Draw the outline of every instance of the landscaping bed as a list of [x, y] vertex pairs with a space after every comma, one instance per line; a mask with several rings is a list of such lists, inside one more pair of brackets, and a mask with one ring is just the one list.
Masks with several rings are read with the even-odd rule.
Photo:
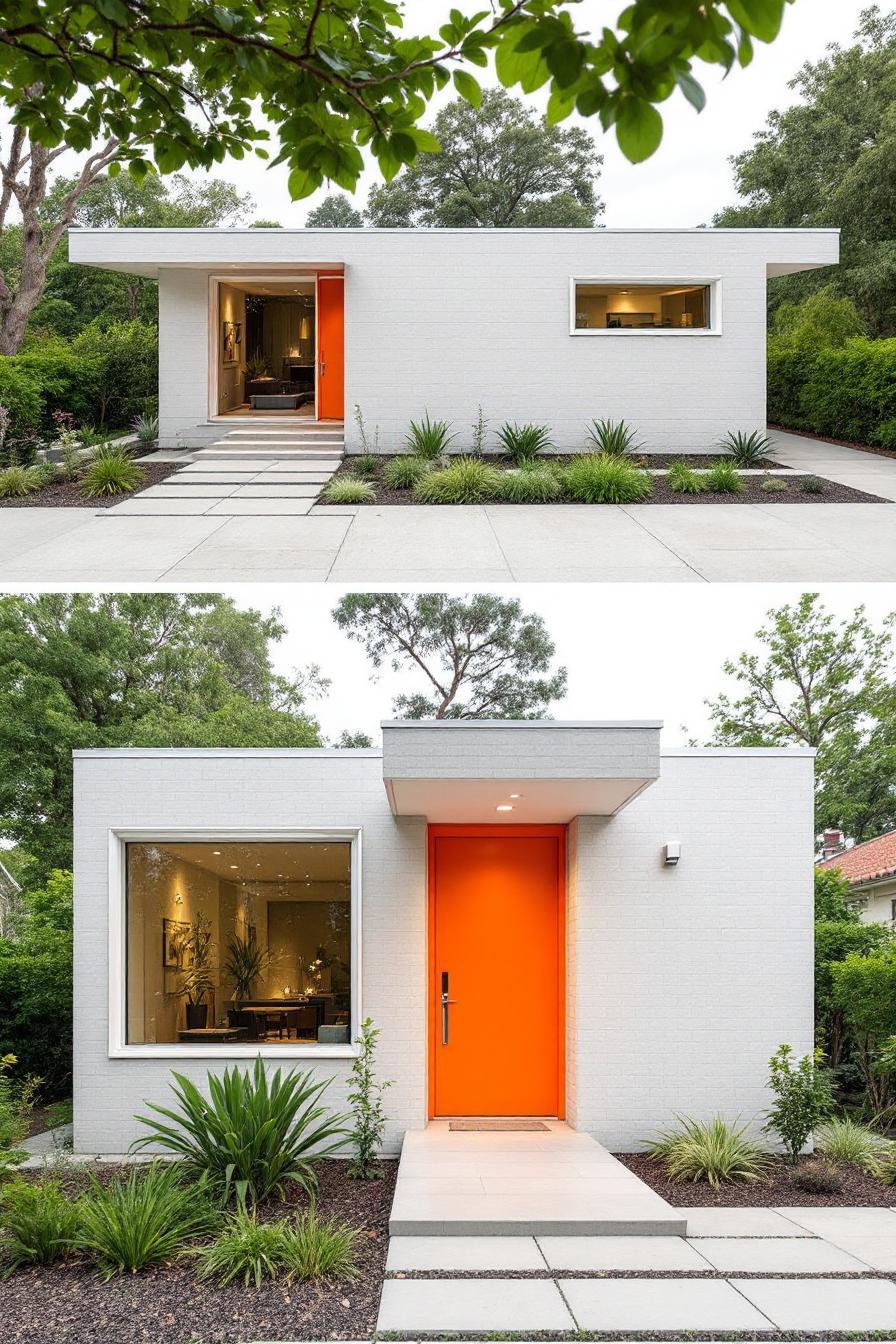
[[838, 1168], [843, 1187], [835, 1193], [811, 1193], [800, 1189], [793, 1179], [798, 1169], [780, 1160], [775, 1162], [770, 1171], [759, 1181], [730, 1181], [715, 1187], [706, 1181], [673, 1181], [668, 1178], [663, 1160], [640, 1153], [616, 1153], [615, 1157], [674, 1207], [780, 1207], [784, 1206], [819, 1207], [863, 1206], [896, 1207], [896, 1189], [852, 1165], [842, 1164]]
[[[28, 495], [0, 498], [0, 508], [31, 508], [80, 507], [94, 510], [108, 508], [120, 503], [128, 494], [122, 493], [89, 497], [85, 495], [80, 482], [63, 479], [58, 479], [44, 485]], [[147, 463], [143, 460], [138, 464], [144, 473], [135, 493], [159, 483], [176, 471], [181, 464], [174, 462]]]
[[[103, 1280], [95, 1270], [77, 1259], [33, 1269], [20, 1269], [0, 1282], [0, 1315], [4, 1344], [169, 1344], [233, 1344], [244, 1340], [336, 1339], [371, 1339], [374, 1332], [388, 1246], [388, 1222], [398, 1162], [383, 1161], [384, 1178], [376, 1181], [351, 1180], [347, 1175], [348, 1161], [330, 1159], [315, 1165], [320, 1180], [319, 1213], [363, 1229], [357, 1243], [357, 1281], [278, 1279], [247, 1287], [241, 1280], [226, 1285], [198, 1279], [188, 1258], [164, 1267]], [[271, 1200], [259, 1209], [259, 1221], [277, 1220], [308, 1208], [308, 1199], [296, 1186], [287, 1200]], [[88, 1179], [84, 1169], [71, 1165], [53, 1170], [71, 1194], [83, 1189]], [[89, 1167], [103, 1183], [122, 1173], [121, 1167]], [[22, 1174], [37, 1180], [45, 1174], [41, 1171]]]
[[[674, 490], [665, 475], [652, 475], [650, 493], [638, 501], [621, 501], [648, 504], [703, 505], [707, 504], [834, 503], [885, 503], [890, 502], [872, 494], [817, 477], [788, 472], [787, 476], [740, 475], [741, 490], [737, 492], [725, 492], [708, 489], [695, 494]], [[374, 496], [356, 503], [392, 506], [434, 506], [417, 497], [413, 489], [394, 489], [384, 483], [383, 474], [396, 457], [382, 455], [374, 472], [365, 470], [364, 478], [372, 489]], [[511, 507], [517, 503], [559, 505], [575, 505], [584, 502], [564, 492], [549, 500], [530, 499], [517, 501], [493, 496], [463, 500], [458, 503], [485, 503]], [[647, 467], [665, 468], [676, 461], [695, 468], [719, 464], [719, 455], [694, 455], [682, 456], [656, 455], [647, 460]], [[333, 478], [333, 483], [345, 478], [354, 481], [358, 473], [358, 459], [349, 457], [343, 460]], [[576, 459], [567, 455], [553, 455], [538, 459], [538, 465], [563, 471]], [[513, 470], [513, 463], [504, 458], [490, 456], [483, 459], [489, 466], [503, 472]], [[787, 488], [772, 492], [762, 486], [769, 479], [782, 480]], [[324, 493], [319, 500], [319, 504], [337, 506], [351, 501], [327, 498]], [[638, 460], [628, 463], [634, 470], [642, 466]]]

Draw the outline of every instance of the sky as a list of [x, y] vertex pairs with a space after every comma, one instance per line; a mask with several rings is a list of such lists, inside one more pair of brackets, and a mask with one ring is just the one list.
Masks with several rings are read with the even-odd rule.
[[[736, 68], [726, 79], [717, 67], [703, 66], [696, 71], [709, 96], [704, 112], [698, 115], [677, 91], [661, 108], [666, 130], [659, 151], [644, 164], [631, 165], [622, 157], [612, 135], [603, 136], [597, 123], [591, 126], [606, 161], [597, 188], [607, 207], [600, 222], [608, 227], [690, 227], [709, 223], [714, 212], [737, 199], [728, 158], [748, 146], [771, 110], [793, 104], [796, 95], [786, 86], [804, 62], [818, 60], [829, 43], [849, 44], [867, 0], [797, 0], [787, 8], [780, 36], [769, 47], [757, 43], [754, 61], [747, 69]], [[259, 163], [238, 171], [240, 187], [253, 193], [259, 214], [287, 225], [303, 225], [308, 210], [325, 192], [291, 206], [278, 180]], [[451, 5], [451, 0], [407, 0], [405, 26], [410, 31], [435, 32]], [[623, 8], [622, 0], [583, 0], [575, 17], [578, 29], [592, 29]], [[476, 72], [482, 83], [496, 83], [492, 73]], [[485, 5], [462, 4], [458, 7], [468, 13]], [[443, 92], [435, 107], [453, 95]], [[363, 186], [377, 180], [372, 172]]]
[[[607, 207], [600, 221], [608, 227], [688, 227], [709, 223], [714, 212], [737, 199], [728, 157], [749, 146], [754, 133], [762, 127], [770, 110], [791, 104], [796, 98], [786, 85], [805, 60], [817, 60], [830, 42], [849, 43], [866, 0], [797, 0], [787, 7], [781, 34], [771, 46], [757, 44], [754, 62], [745, 70], [736, 67], [726, 79], [717, 67], [701, 67], [696, 71], [708, 93], [708, 106], [699, 116], [677, 91], [661, 108], [666, 127], [662, 146], [646, 164], [629, 165], [616, 148], [613, 135], [603, 136], [596, 122], [591, 126], [606, 161], [597, 187]], [[269, 169], [263, 161], [251, 156], [241, 161], [226, 160], [214, 173], [231, 181], [255, 200], [254, 217], [273, 219], [285, 226], [303, 226], [308, 212], [326, 192], [293, 204], [288, 197], [286, 168]], [[436, 32], [451, 6], [451, 0], [406, 0], [405, 25], [409, 32]], [[584, 0], [575, 15], [579, 29], [591, 29], [621, 9], [624, 1]], [[373, 169], [366, 173], [359, 190], [360, 205], [377, 174]], [[59, 172], [70, 174], [78, 160], [67, 156], [59, 162]], [[450, 87], [434, 100], [433, 111], [452, 96]], [[496, 83], [492, 72], [475, 71], [482, 83]], [[467, 13], [486, 6], [469, 1], [459, 6]], [[540, 108], [545, 104], [543, 93], [533, 99]]]
[[[703, 701], [726, 687], [721, 664], [754, 644], [753, 636], [769, 609], [798, 599], [801, 589], [794, 585], [743, 584], [739, 585], [517, 585], [479, 589], [519, 599], [526, 611], [541, 614], [555, 643], [558, 663], [567, 666], [569, 685], [565, 699], [551, 707], [554, 719], [663, 719], [663, 745], [668, 748], [684, 744], [691, 737], [706, 741], [708, 725]], [[384, 669], [375, 681], [361, 646], [347, 639], [336, 627], [330, 615], [345, 588], [319, 585], [241, 585], [223, 590], [241, 606], [265, 610], [278, 605], [289, 632], [274, 654], [277, 670], [286, 673], [315, 662], [332, 681], [328, 695], [307, 705], [320, 721], [326, 739], [332, 741], [345, 729], [367, 731], [379, 746], [379, 724], [392, 716], [392, 700], [397, 692], [422, 688], [419, 678]], [[862, 603], [876, 625], [896, 607], [896, 595], [891, 585], [821, 585], [825, 604], [836, 616], [847, 617]]]

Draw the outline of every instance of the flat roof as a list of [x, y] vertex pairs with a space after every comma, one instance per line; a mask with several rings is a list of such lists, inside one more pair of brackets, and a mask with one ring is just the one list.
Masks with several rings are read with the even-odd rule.
[[383, 228], [369, 227], [333, 228], [308, 228], [300, 225], [273, 228], [231, 227], [88, 227], [76, 225], [70, 227], [74, 234], [134, 234], [142, 236], [156, 233], [212, 235], [243, 234], [255, 237], [276, 234], [316, 234], [331, 238], [335, 235], [409, 234], [441, 236], [448, 234], [468, 234], [482, 236], [504, 236], [508, 234], [532, 235], [553, 233], [565, 235], [658, 234], [727, 235], [734, 234], [763, 235], [771, 233], [782, 234], [799, 234], [814, 233], [840, 235], [840, 228], [811, 226], [801, 227], [731, 228], [660, 226], [643, 227], [507, 228]]

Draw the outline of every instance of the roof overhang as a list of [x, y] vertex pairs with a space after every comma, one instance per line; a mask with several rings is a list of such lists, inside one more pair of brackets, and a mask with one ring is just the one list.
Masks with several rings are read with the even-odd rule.
[[660, 776], [659, 721], [616, 722], [490, 721], [415, 721], [383, 723], [383, 778], [392, 811], [395, 816], [422, 816], [432, 823], [495, 824], [564, 823], [579, 815], [614, 815]]

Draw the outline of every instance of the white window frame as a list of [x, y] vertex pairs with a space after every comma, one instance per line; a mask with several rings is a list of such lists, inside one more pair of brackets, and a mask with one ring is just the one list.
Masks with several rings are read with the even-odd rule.
[[[361, 1020], [361, 961], [362, 827], [300, 829], [177, 828], [161, 827], [149, 829], [109, 829], [109, 1026], [108, 1057], [115, 1059], [217, 1059], [227, 1063], [234, 1059], [251, 1059], [261, 1054], [264, 1058], [315, 1060], [356, 1057]], [[309, 1045], [301, 1043], [266, 1046], [264, 1042], [242, 1043], [127, 1043], [127, 929], [126, 908], [127, 892], [126, 847], [128, 843], [207, 843], [216, 841], [241, 843], [286, 842], [346, 842], [350, 843], [351, 919], [351, 993], [350, 1044]]]
[[[569, 278], [569, 334], [576, 337], [621, 338], [694, 338], [718, 336], [722, 334], [722, 282], [719, 276], [710, 277], [633, 275], [629, 274], [623, 277], [613, 276], [576, 275]], [[576, 310], [576, 288], [577, 284], [595, 284], [609, 286], [678, 286], [709, 287], [710, 326], [701, 328], [579, 328], [575, 326]]]

